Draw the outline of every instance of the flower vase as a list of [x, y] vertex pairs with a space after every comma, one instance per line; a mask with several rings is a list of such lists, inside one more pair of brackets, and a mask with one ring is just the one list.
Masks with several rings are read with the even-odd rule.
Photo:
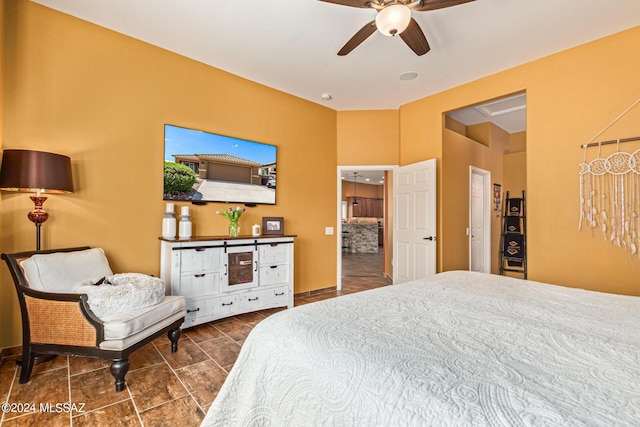
[[240, 228], [237, 222], [231, 221], [229, 227], [229, 236], [232, 237], [238, 237], [240, 229]]

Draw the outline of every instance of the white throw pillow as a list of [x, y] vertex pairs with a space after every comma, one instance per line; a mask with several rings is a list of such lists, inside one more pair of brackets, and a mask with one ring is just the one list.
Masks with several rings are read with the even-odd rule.
[[112, 275], [109, 264], [102, 248], [92, 248], [87, 250], [67, 252], [58, 252], [47, 254], [36, 254], [20, 263], [30, 287], [36, 290], [59, 293], [71, 293], [74, 285], [82, 281]]

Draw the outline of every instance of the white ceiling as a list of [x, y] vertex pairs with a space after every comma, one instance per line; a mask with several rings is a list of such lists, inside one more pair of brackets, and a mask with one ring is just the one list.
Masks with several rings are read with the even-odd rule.
[[480, 123], [491, 122], [498, 126], [509, 133], [521, 132], [526, 130], [526, 93], [522, 93], [516, 95], [508, 96], [500, 99], [494, 100], [451, 112], [446, 113], [448, 116], [466, 125], [472, 125]]
[[[640, 24], [640, 0], [479, 0], [449, 8], [412, 14], [429, 40], [432, 51], [418, 58], [398, 37], [386, 37], [376, 32], [347, 56], [340, 57], [335, 54], [361, 27], [375, 18], [375, 10], [349, 7], [315, 0], [108, 0], [31, 0], [36, 2], [285, 92], [337, 110], [395, 109], [404, 104], [464, 83]], [[399, 80], [400, 73], [415, 71], [419, 77], [409, 81]], [[320, 98], [325, 92], [333, 97], [328, 102]]]
[[341, 176], [344, 181], [356, 182], [356, 175], [357, 177], [357, 184], [384, 185], [384, 170], [361, 170], [357, 171], [343, 171]]

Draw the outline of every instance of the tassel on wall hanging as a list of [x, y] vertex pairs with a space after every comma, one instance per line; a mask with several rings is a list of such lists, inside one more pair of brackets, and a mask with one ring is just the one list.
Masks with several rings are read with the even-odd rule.
[[[640, 140], [640, 137], [627, 138], [593, 143], [591, 142], [636, 105], [640, 102], [639, 98], [628, 108], [601, 131], [593, 137], [590, 142], [582, 145], [584, 149], [584, 159], [580, 165], [580, 207], [579, 230], [586, 223], [591, 229], [598, 229], [604, 238], [610, 241], [615, 245], [630, 250], [632, 255], [637, 253], [640, 246], [639, 236], [640, 228], [640, 149], [632, 153], [620, 152], [620, 143]], [[617, 144], [616, 152], [606, 157], [601, 157], [601, 145]], [[598, 147], [597, 157], [587, 163], [587, 152], [589, 147]]]

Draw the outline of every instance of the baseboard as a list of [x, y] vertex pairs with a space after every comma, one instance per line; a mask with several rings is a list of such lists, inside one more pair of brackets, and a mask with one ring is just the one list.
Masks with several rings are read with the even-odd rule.
[[319, 295], [324, 293], [336, 291], [337, 287], [336, 286], [332, 286], [332, 287], [323, 288], [294, 294], [294, 297], [311, 297]]
[[13, 347], [7, 347], [0, 349], [0, 363], [3, 363], [6, 358], [17, 356], [22, 354], [22, 346], [15, 346]]

